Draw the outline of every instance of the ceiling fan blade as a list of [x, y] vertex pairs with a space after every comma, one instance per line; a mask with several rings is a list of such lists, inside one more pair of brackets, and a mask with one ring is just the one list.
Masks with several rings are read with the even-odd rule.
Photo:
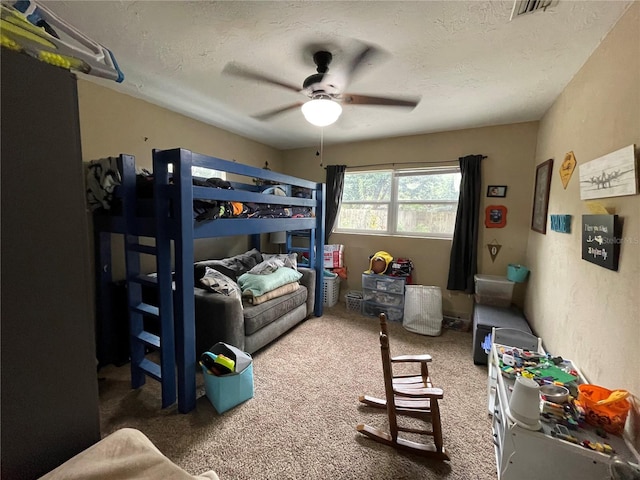
[[252, 118], [263, 121], [268, 120], [280, 114], [288, 111], [302, 106], [304, 102], [297, 102], [297, 103], [276, 109], [272, 110], [256, 115], [252, 115]]
[[379, 97], [362, 95], [350, 94], [346, 93], [341, 95], [339, 99], [343, 104], [364, 105], [370, 105], [393, 106], [408, 107], [413, 108], [418, 105], [420, 98], [408, 98], [404, 99], [396, 98]]
[[234, 63], [228, 63], [222, 71], [222, 73], [242, 78], [268, 83], [285, 88], [286, 89], [294, 91], [298, 93], [301, 92], [301, 88], [297, 86], [293, 85], [265, 75]]
[[364, 44], [357, 52], [346, 65], [331, 72], [328, 77], [327, 81], [331, 83], [336, 88], [343, 91], [347, 88], [358, 71], [363, 65], [377, 54], [379, 53], [379, 49], [371, 45]]

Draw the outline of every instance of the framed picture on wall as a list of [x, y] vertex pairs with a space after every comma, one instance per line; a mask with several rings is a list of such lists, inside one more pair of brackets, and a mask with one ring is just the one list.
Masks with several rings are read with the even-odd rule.
[[485, 227], [490, 228], [502, 228], [506, 226], [507, 218], [507, 207], [503, 205], [488, 205], [485, 210]]
[[506, 197], [507, 186], [497, 185], [489, 185], [487, 189], [487, 193], [486, 196], [489, 197]]
[[547, 217], [549, 197], [553, 163], [553, 159], [549, 159], [536, 167], [536, 173], [532, 216], [531, 229], [540, 233], [546, 234]]

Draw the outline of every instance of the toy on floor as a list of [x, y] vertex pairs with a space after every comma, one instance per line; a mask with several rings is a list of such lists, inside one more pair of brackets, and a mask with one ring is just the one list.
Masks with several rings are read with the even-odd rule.
[[201, 357], [200, 364], [209, 370], [213, 374], [218, 376], [230, 373], [235, 371], [235, 361], [221, 354], [217, 354], [207, 351], [202, 354]]

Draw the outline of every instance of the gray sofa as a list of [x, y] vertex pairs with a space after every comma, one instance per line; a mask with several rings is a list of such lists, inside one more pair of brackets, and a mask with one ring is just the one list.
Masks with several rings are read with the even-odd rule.
[[241, 302], [238, 298], [213, 292], [198, 286], [207, 266], [215, 269], [235, 281], [238, 277], [262, 261], [262, 255], [256, 249], [243, 254], [225, 259], [196, 262], [194, 267], [195, 285], [196, 350], [198, 356], [219, 341], [230, 344], [248, 353], [253, 353], [268, 344], [311, 315], [314, 308], [316, 271], [308, 268], [298, 267], [298, 271], [303, 275], [299, 280], [300, 288], [293, 292], [257, 305]]

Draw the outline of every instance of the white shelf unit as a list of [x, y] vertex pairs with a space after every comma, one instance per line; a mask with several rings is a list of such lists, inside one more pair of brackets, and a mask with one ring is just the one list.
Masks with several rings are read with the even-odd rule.
[[[492, 343], [488, 369], [488, 400], [489, 412], [493, 417], [492, 430], [498, 477], [499, 480], [536, 480], [544, 478], [560, 479], [600, 480], [609, 478], [609, 464], [611, 456], [557, 438], [551, 435], [554, 425], [542, 422], [542, 430], [535, 431], [522, 427], [510, 419], [509, 402], [514, 381], [503, 376], [500, 371], [498, 348], [505, 345]], [[616, 453], [629, 460], [634, 460], [634, 455], [623, 437], [609, 434], [607, 439], [602, 439], [595, 434], [595, 428], [588, 427], [580, 430], [580, 439], [588, 438], [593, 442], [605, 442], [612, 446]], [[574, 364], [572, 365], [579, 375], [579, 383], [587, 383], [586, 379]], [[540, 340], [538, 353], [544, 353]]]

